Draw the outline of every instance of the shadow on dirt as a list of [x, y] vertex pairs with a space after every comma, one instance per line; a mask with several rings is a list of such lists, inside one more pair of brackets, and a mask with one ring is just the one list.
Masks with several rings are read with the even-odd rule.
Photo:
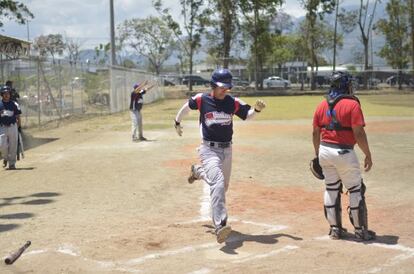
[[[4, 200], [0, 204], [0, 208], [2, 207], [16, 205], [41, 205], [51, 203], [55, 201], [51, 198], [61, 195], [60, 193], [54, 192], [39, 192], [41, 193], [36, 193], [25, 196], [20, 196], [8, 197], [0, 198], [0, 200]], [[29, 219], [35, 217], [35, 214], [26, 212], [22, 213], [15, 213], [0, 215], [0, 220], [18, 220]], [[19, 227], [22, 225], [16, 224], [0, 224], [0, 233], [14, 229]]]
[[377, 243], [389, 245], [394, 245], [398, 244], [399, 237], [394, 235], [376, 235], [376, 237], [374, 240], [368, 241], [361, 241], [355, 238], [354, 234], [348, 232], [347, 231], [342, 240], [347, 241], [356, 242], [364, 244], [372, 244]]
[[58, 140], [60, 138], [40, 138], [34, 137], [28, 134], [24, 133], [23, 132], [22, 136], [24, 147], [24, 149], [25, 151], [36, 147], [42, 145]]
[[256, 235], [244, 234], [240, 232], [233, 230], [229, 237], [226, 241], [225, 246], [220, 249], [222, 251], [228, 254], [238, 254], [235, 250], [243, 246], [244, 242], [256, 242], [262, 244], [275, 244], [278, 242], [278, 238], [282, 237], [286, 237], [298, 241], [303, 240], [302, 238], [283, 233], [266, 235]]

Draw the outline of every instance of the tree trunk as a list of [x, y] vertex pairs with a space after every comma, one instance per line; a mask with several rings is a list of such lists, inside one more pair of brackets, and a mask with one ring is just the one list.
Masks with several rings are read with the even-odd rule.
[[364, 54], [364, 69], [363, 84], [363, 88], [366, 89], [367, 89], [368, 78], [369, 62], [369, 41], [368, 37], [363, 36]]
[[[192, 75], [193, 73], [193, 50], [192, 46], [190, 46], [189, 63], [189, 74]], [[193, 87], [192, 78], [191, 76], [189, 79], [189, 91], [193, 91]]]
[[410, 0], [409, 3], [410, 7], [409, 8], [410, 12], [410, 16], [411, 34], [411, 72], [414, 78], [414, 0]]
[[257, 28], [257, 10], [255, 10], [254, 13], [254, 40], [255, 58], [255, 80], [256, 78], [255, 88], [256, 92], [258, 89], [263, 89], [263, 88], [260, 77], [259, 76], [259, 69], [258, 50], [258, 45]]
[[229, 65], [230, 52], [231, 46], [231, 42], [233, 27], [233, 17], [231, 13], [232, 9], [233, 11], [232, 4], [233, 6], [232, 0], [225, 0], [221, 3], [223, 4], [223, 9], [222, 13], [223, 17], [222, 19], [223, 41], [223, 67], [228, 69]]

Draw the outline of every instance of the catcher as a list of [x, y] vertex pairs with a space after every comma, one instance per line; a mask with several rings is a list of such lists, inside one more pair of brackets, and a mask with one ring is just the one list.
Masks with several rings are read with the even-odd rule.
[[313, 142], [316, 158], [311, 161], [311, 171], [318, 179], [325, 179], [326, 188], [324, 196], [324, 206], [325, 216], [330, 226], [329, 234], [331, 239], [340, 239], [345, 231], [342, 226], [341, 209], [341, 195], [343, 186], [349, 191], [349, 204], [348, 211], [350, 220], [355, 229], [355, 236], [358, 240], [365, 241], [374, 240], [375, 232], [368, 230], [367, 209], [365, 198], [366, 187], [363, 182], [358, 159], [353, 147], [356, 143], [365, 155], [364, 166], [366, 172], [372, 168], [372, 160], [366, 134], [364, 129], [365, 123], [359, 100], [353, 95], [352, 84], [352, 77], [348, 73], [338, 71], [331, 74], [331, 87], [326, 99], [318, 105], [313, 117]]

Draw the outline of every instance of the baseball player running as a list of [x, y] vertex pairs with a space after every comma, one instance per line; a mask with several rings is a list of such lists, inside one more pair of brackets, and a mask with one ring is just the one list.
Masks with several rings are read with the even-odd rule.
[[353, 146], [357, 144], [365, 155], [364, 165], [365, 171], [369, 171], [372, 166], [371, 154], [364, 128], [365, 124], [359, 100], [353, 95], [351, 75], [346, 72], [333, 72], [331, 79], [331, 86], [326, 100], [319, 104], [314, 114], [313, 123], [313, 142], [315, 153], [319, 160], [325, 180], [326, 188], [324, 196], [324, 207], [326, 219], [330, 225], [330, 230], [329, 234], [331, 239], [340, 239], [343, 235], [341, 212], [341, 199], [342, 185], [349, 191], [349, 205], [348, 209], [349, 217], [355, 229], [355, 236], [358, 240], [367, 241], [375, 238], [375, 232], [368, 230], [367, 209], [364, 195], [366, 188], [363, 182], [358, 160]]
[[144, 100], [143, 99], [143, 95], [155, 85], [148, 85], [148, 80], [143, 82], [134, 84], [130, 99], [130, 109], [132, 125], [131, 124], [132, 130], [132, 142], [143, 141], [147, 140], [143, 135], [143, 131], [142, 116], [141, 111], [143, 104]]
[[187, 182], [192, 183], [198, 179], [204, 180], [210, 187], [210, 191], [212, 214], [212, 220], [214, 225], [218, 243], [223, 243], [231, 232], [231, 227], [227, 225], [227, 212], [225, 204], [225, 194], [228, 189], [231, 171], [232, 155], [233, 114], [244, 120], [253, 118], [258, 113], [265, 108], [265, 103], [259, 99], [253, 108], [239, 99], [231, 96], [227, 94], [232, 87], [232, 73], [227, 69], [218, 69], [213, 72], [210, 83], [212, 90], [210, 93], [200, 93], [190, 98], [182, 107], [179, 111], [175, 119], [175, 128], [179, 137], [183, 133], [181, 123], [184, 116], [188, 114], [190, 110], [198, 110], [200, 114], [199, 119], [200, 130], [202, 142], [198, 150], [201, 162], [201, 165], [192, 165], [190, 176]]

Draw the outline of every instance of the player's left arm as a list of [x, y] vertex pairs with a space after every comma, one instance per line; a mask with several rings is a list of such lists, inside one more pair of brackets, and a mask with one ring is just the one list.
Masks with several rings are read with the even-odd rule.
[[254, 107], [253, 108], [249, 105], [245, 103], [241, 100], [239, 98], [235, 98], [235, 110], [234, 114], [240, 118], [244, 120], [249, 120], [255, 117], [256, 114], [260, 112], [264, 109], [266, 105], [265, 104], [262, 100], [257, 100]]

